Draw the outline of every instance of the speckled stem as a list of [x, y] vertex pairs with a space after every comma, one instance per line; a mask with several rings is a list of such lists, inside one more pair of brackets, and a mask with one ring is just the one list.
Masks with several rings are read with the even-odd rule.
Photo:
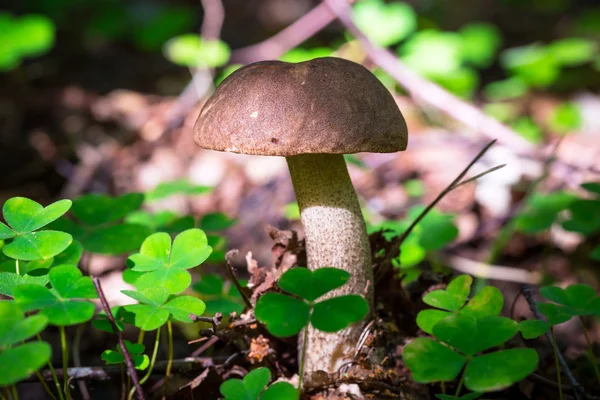
[[[373, 303], [371, 253], [365, 224], [356, 194], [350, 179], [343, 155], [315, 154], [286, 157], [288, 162], [305, 232], [308, 268], [312, 270], [326, 266], [344, 269], [352, 275], [346, 285], [325, 295], [321, 299], [347, 294], [363, 294], [371, 307]], [[331, 373], [335, 372], [345, 363], [352, 359], [360, 335], [366, 323], [366, 319], [342, 331], [332, 334], [309, 328], [304, 380], [310, 385], [312, 372], [322, 370]]]

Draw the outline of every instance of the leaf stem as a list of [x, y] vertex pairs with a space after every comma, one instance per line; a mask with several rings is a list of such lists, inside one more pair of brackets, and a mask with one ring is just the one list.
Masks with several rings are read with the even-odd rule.
[[10, 386], [11, 394], [13, 400], [18, 400], [19, 398], [18, 392], [15, 384], [14, 384]]
[[554, 354], [555, 361], [556, 365], [557, 375], [557, 380], [559, 391], [559, 400], [563, 400], [563, 394], [561, 378], [561, 368], [559, 363], [557, 346], [554, 333], [554, 328], [552, 325], [550, 328], [550, 334], [552, 339], [552, 343]]
[[165, 376], [165, 381], [164, 383], [165, 389], [169, 390], [168, 389], [168, 383], [169, 377], [171, 373], [173, 358], [173, 344], [172, 323], [170, 319], [167, 321], [168, 343], [168, 353], [167, 366]]
[[16, 274], [19, 275], [20, 275], [19, 259], [18, 261], [18, 259], [14, 261], [16, 261]]
[[587, 344], [588, 355], [590, 362], [591, 362], [595, 372], [596, 377], [600, 383], [600, 372], [596, 358], [593, 352], [593, 349], [591, 341], [589, 337], [588, 331], [583, 320], [582, 316], [579, 317], [579, 318], [582, 325], [583, 329], [584, 336]]
[[308, 339], [308, 325], [304, 327], [303, 332], [303, 338], [301, 350], [301, 357], [299, 367], [299, 377], [298, 394], [300, 398], [302, 388], [303, 379], [304, 375], [304, 371], [306, 355], [306, 351]]
[[61, 341], [62, 357], [63, 379], [64, 383], [64, 392], [67, 399], [71, 398], [69, 385], [68, 380], [69, 380], [68, 375], [68, 362], [69, 354], [67, 345], [65, 327], [63, 326], [59, 326], [60, 337]]
[[454, 399], [458, 399], [459, 395], [463, 385], [465, 377], [466, 368], [464, 368], [462, 373], [461, 376], [459, 383], [454, 396]]
[[52, 400], [57, 400], [56, 398], [47, 384], [43, 377], [39, 371], [36, 371], [36, 375], [41, 384], [48, 395]]
[[[152, 373], [153, 368], [155, 364], [159, 346], [160, 334], [161, 329], [160, 328], [156, 330], [156, 335], [154, 347], [152, 355], [148, 369], [146, 373], [143, 378], [139, 381], [140, 385], [144, 384], [148, 380]], [[129, 393], [128, 400], [132, 399], [135, 392], [135, 387], [133, 387]]]
[[[57, 389], [57, 392], [60, 400], [64, 400], [64, 398], [61, 386], [55, 370], [51, 361], [47, 361], [49, 362], [47, 364], [54, 382]], [[35, 336], [37, 337], [38, 341], [43, 342], [43, 341], [40, 334], [39, 333]]]

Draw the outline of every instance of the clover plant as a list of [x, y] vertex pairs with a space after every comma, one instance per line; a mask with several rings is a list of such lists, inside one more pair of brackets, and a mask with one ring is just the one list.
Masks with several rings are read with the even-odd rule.
[[518, 322], [499, 316], [503, 303], [502, 294], [495, 288], [488, 285], [467, 302], [470, 293], [472, 278], [466, 275], [461, 275], [450, 282], [446, 290], [438, 290], [430, 292], [423, 297], [424, 302], [440, 309], [437, 310], [422, 310], [417, 317], [417, 323], [422, 330], [433, 335], [435, 339], [425, 338], [416, 338], [406, 345], [403, 354], [405, 363], [412, 373], [414, 380], [421, 383], [450, 381], [462, 374], [456, 393], [457, 397], [463, 385], [474, 392], [501, 390], [526, 377], [537, 368], [538, 356], [536, 350], [523, 348], [500, 350], [484, 354], [480, 353], [503, 345], [519, 331]]
[[271, 374], [268, 368], [262, 367], [249, 372], [243, 379], [229, 379], [222, 383], [220, 387], [220, 393], [224, 396], [224, 400], [298, 400], [298, 394], [295, 388], [290, 384], [286, 382], [278, 382], [267, 386], [271, 379]]
[[278, 285], [282, 290], [293, 295], [271, 292], [265, 294], [258, 299], [255, 310], [255, 316], [260, 322], [264, 323], [268, 331], [275, 336], [284, 337], [296, 335], [310, 322], [316, 329], [327, 332], [336, 332], [364, 318], [368, 312], [368, 305], [362, 296], [356, 295], [347, 295], [334, 297], [323, 301], [317, 301], [318, 298], [331, 291], [342, 286], [348, 281], [350, 274], [340, 269], [326, 267], [311, 271], [305, 268], [297, 268], [291, 269], [281, 276]]
[[[125, 345], [132, 358], [133, 363], [136, 369], [140, 370], [144, 370], [149, 367], [150, 360], [148, 356], [144, 354], [145, 346], [139, 343], [132, 343], [129, 341], [125, 340]], [[115, 350], [106, 350], [101, 355], [102, 360], [107, 364], [125, 364], [125, 358], [119, 345]]]

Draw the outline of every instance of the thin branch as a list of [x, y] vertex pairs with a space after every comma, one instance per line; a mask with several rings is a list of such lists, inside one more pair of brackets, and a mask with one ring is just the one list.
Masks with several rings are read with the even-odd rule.
[[215, 40], [219, 39], [225, 16], [225, 11], [221, 0], [200, 0], [200, 2], [204, 11], [200, 34], [204, 40]]
[[249, 299], [244, 292], [243, 288], [234, 274], [233, 267], [231, 262], [231, 258], [235, 256], [238, 252], [238, 250], [231, 250], [227, 252], [225, 257], [226, 259], [227, 272], [230, 278], [233, 282], [241, 296], [245, 304], [248, 309], [253, 309], [252, 305]]
[[[573, 394], [577, 400], [583, 397], [587, 398], [588, 396], [585, 392], [584, 388], [581, 386], [572, 373], [568, 365], [561, 352], [557, 350], [557, 357], [564, 373], [571, 383], [571, 385], [574, 389]], [[537, 319], [544, 321], [545, 320], [538, 308], [533, 298], [532, 290], [530, 285], [522, 284], [521, 290], [531, 310]], [[552, 335], [548, 330], [545, 335], [549, 343], [553, 343]]]
[[[120, 377], [121, 365], [106, 365], [108, 366], [78, 367], [68, 368], [68, 375], [70, 380], [105, 381]], [[172, 371], [175, 373], [187, 373], [200, 370], [211, 366], [215, 366], [226, 361], [226, 357], [187, 357], [182, 359], [173, 360], [172, 365]], [[157, 361], [152, 371], [152, 375], [161, 375], [165, 373], [168, 365], [168, 361]], [[40, 373], [42, 378], [46, 381], [52, 381], [51, 370], [42, 370]], [[55, 369], [57, 377], [62, 378], [63, 374], [63, 369]], [[37, 376], [33, 376], [26, 379], [27, 382], [38, 382]]]
[[352, 20], [350, 7], [346, 0], [323, 0], [336, 15], [342, 24], [357, 38], [372, 61], [391, 76], [410, 93], [413, 98], [419, 99], [474, 130], [500, 142], [519, 154], [528, 151], [534, 147], [513, 130], [485, 114], [475, 106], [460, 99], [438, 85], [423, 78], [403, 64], [397, 57], [389, 51], [374, 44], [359, 30]]
[[325, 3], [320, 3], [306, 14], [287, 27], [276, 34], [265, 40], [256, 44], [235, 50], [232, 53], [231, 62], [245, 64], [267, 59], [277, 59], [291, 49], [297, 46], [316, 34], [328, 25], [335, 19], [335, 15]]
[[138, 399], [145, 400], [144, 396], [135, 368], [132, 358], [126, 346], [121, 332], [118, 327], [102, 289], [100, 281], [97, 277], [93, 277], [93, 282], [100, 299], [100, 301], [108, 319], [117, 335], [119, 345], [125, 361], [129, 375], [136, 389]]
[[541, 274], [537, 273], [532, 273], [522, 269], [488, 264], [457, 256], [449, 256], [447, 260], [450, 267], [460, 272], [486, 279], [505, 281], [512, 282], [532, 284], [538, 284], [541, 280]]

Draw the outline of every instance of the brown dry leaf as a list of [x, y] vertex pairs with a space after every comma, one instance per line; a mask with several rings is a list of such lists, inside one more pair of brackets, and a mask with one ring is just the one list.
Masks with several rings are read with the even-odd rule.
[[250, 350], [247, 357], [252, 364], [258, 363], [262, 362], [265, 357], [267, 356], [270, 349], [269, 343], [269, 339], [259, 335], [258, 337], [252, 338], [250, 346]]

